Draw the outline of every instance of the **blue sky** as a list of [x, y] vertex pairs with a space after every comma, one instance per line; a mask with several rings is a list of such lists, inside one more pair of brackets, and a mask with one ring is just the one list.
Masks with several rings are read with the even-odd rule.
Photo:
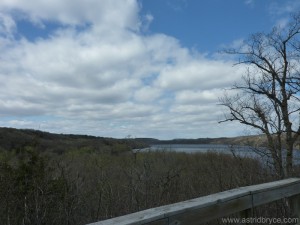
[[224, 44], [228, 44], [235, 40], [244, 38], [251, 33], [261, 31], [265, 29], [269, 29], [274, 23], [272, 16], [268, 12], [271, 1], [249, 1], [248, 4], [244, 1], [238, 0], [223, 1], [217, 0], [206, 1], [188, 0], [167, 0], [163, 1], [155, 0], [145, 0], [140, 2], [142, 3], [142, 13], [150, 13], [154, 18], [150, 27], [150, 32], [156, 33], [157, 32], [167, 34], [176, 38], [181, 42], [181, 44], [190, 48], [195, 48], [200, 51], [205, 51], [209, 52], [216, 51]]
[[268, 32], [276, 25], [285, 26], [288, 22], [290, 13], [297, 13], [300, 8], [300, 0], [200, 0], [38, 0], [1, 0], [0, 5], [0, 81], [2, 85], [0, 92], [0, 126], [9, 127], [38, 129], [59, 133], [73, 133], [115, 137], [121, 138], [130, 135], [134, 137], [154, 137], [159, 139], [237, 136], [252, 132], [237, 124], [217, 124], [222, 119], [225, 109], [218, 105], [218, 100], [223, 94], [225, 89], [229, 87], [243, 75], [245, 68], [233, 67], [234, 59], [217, 53], [220, 49], [240, 45], [250, 34], [263, 31]]

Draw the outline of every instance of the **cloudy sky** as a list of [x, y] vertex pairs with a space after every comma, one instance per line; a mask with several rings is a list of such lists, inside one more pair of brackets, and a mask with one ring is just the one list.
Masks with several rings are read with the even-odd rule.
[[240, 43], [252, 33], [269, 30], [275, 25], [283, 26], [287, 23], [289, 14], [300, 10], [300, 0], [200, 0], [25, 0], [0, 0], [0, 126], [8, 127], [38, 129], [58, 133], [71, 133], [123, 138], [129, 135], [136, 137], [153, 137], [162, 139], [237, 136], [245, 133], [245, 128], [237, 124], [217, 124], [223, 117], [224, 109], [218, 105], [218, 100], [227, 88], [240, 78], [244, 71], [241, 67], [233, 67], [234, 59], [218, 54], [218, 50]]

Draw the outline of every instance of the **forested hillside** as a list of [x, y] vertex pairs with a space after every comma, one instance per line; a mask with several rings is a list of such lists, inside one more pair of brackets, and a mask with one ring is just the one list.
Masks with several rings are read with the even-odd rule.
[[[155, 152], [139, 152], [129, 151], [130, 149], [143, 147], [141, 140], [131, 139], [116, 139], [77, 135], [59, 135], [39, 131], [2, 128], [0, 132], [1, 136], [0, 167], [0, 225], [81, 225], [146, 209], [202, 196], [238, 187], [270, 181], [276, 179], [272, 169], [261, 164], [258, 160], [216, 153], [180, 153], [159, 151]], [[273, 216], [289, 216], [284, 204], [276, 204], [272, 206], [268, 206], [268, 210], [260, 209], [255, 211], [256, 215]], [[299, 173], [297, 167], [294, 174]]]
[[36, 130], [25, 129], [5, 128], [0, 128], [0, 150], [9, 150], [9, 151], [13, 150], [18, 151], [23, 148], [29, 146], [33, 147], [38, 151], [42, 153], [48, 153], [52, 152], [59, 154], [69, 150], [80, 150], [92, 152], [96, 152], [119, 153], [128, 151], [135, 148], [139, 148], [146, 147], [146, 145], [140, 141], [135, 140], [127, 138], [121, 139], [117, 139], [105, 137], [98, 137], [86, 135], [59, 134], [55, 134]]

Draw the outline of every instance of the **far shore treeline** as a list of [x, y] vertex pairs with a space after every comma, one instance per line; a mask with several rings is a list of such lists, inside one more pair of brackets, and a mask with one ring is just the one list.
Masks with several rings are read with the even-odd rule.
[[258, 144], [262, 146], [266, 145], [266, 140], [263, 135], [242, 136], [229, 138], [228, 137], [210, 138], [184, 139], [161, 140], [153, 138], [135, 138], [130, 135], [121, 139], [106, 137], [100, 137], [88, 135], [68, 134], [57, 134], [31, 129], [20, 129], [0, 127], [0, 149], [16, 149], [29, 144], [30, 145], [34, 144], [36, 148], [40, 149], [42, 151], [54, 151], [58, 153], [61, 151], [65, 151], [66, 149], [75, 148], [88, 147], [91, 149], [102, 151], [114, 151], [114, 149], [118, 148], [124, 151], [128, 151], [132, 149], [136, 149], [148, 147], [152, 145], [163, 144], [211, 144], [234, 145], [249, 145]]

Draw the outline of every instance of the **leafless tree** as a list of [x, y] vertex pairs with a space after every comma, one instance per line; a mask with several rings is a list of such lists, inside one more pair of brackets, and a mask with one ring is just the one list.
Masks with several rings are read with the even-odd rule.
[[239, 58], [238, 64], [247, 65], [247, 70], [240, 83], [236, 83], [232, 89], [238, 93], [232, 94], [227, 93], [224, 97], [220, 99], [222, 105], [226, 107], [228, 111], [225, 115], [225, 119], [219, 122], [235, 121], [258, 130], [266, 136], [267, 142], [267, 150], [273, 159], [274, 167], [278, 177], [282, 178], [291, 176], [293, 171], [293, 156], [294, 146], [300, 134], [300, 128], [298, 120], [298, 115], [300, 111], [300, 18], [300, 14], [292, 16], [289, 24], [284, 27], [274, 27], [270, 33], [258, 33], [251, 36], [238, 48], [228, 49], [224, 51]]

